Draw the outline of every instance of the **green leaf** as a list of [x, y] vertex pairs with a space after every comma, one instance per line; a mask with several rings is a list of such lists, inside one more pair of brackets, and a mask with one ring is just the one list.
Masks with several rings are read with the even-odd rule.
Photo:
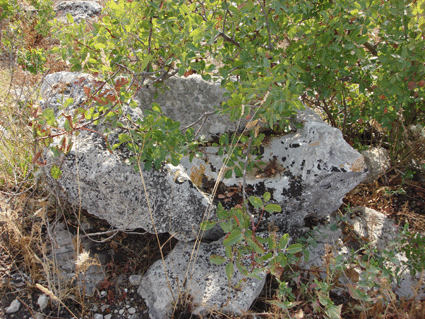
[[211, 263], [215, 264], [216, 265], [220, 265], [226, 262], [226, 258], [223, 257], [218, 255], [211, 255], [210, 258]]
[[270, 204], [266, 205], [264, 209], [268, 212], [271, 213], [277, 212], [281, 212], [281, 207], [279, 205], [273, 204]]
[[58, 166], [54, 164], [51, 168], [50, 172], [51, 176], [55, 179], [59, 179], [61, 177], [62, 173], [62, 172]]
[[264, 200], [264, 202], [268, 202], [270, 200], [271, 196], [272, 195], [268, 192], [265, 192], [263, 196]]
[[50, 126], [55, 126], [56, 120], [54, 112], [51, 108], [47, 108], [49, 109], [45, 109], [42, 113], [42, 116]]
[[69, 23], [73, 24], [74, 23], [74, 19], [72, 15], [69, 13], [67, 13], [66, 18], [67, 16], [67, 21], [68, 19]]
[[255, 237], [256, 236], [252, 235], [249, 237], [245, 238], [246, 241], [250, 248], [251, 247], [254, 251], [255, 252], [259, 254], [262, 254], [266, 252], [265, 248], [261, 245]]
[[63, 107], [66, 108], [73, 104], [74, 103], [74, 99], [72, 98], [68, 98], [64, 103]]
[[243, 177], [243, 175], [242, 171], [239, 166], [235, 166], [234, 169], [235, 174], [239, 177]]
[[244, 237], [240, 230], [233, 230], [223, 242], [223, 245], [226, 246], [230, 246], [235, 244], [243, 240]]
[[200, 225], [201, 230], [206, 231], [211, 229], [218, 223], [215, 221], [204, 221], [206, 222], [202, 222]]
[[277, 247], [277, 249], [285, 249], [285, 248], [287, 245], [289, 241], [289, 234], [284, 234], [281, 238]]
[[233, 262], [231, 262], [227, 264], [225, 270], [226, 268], [226, 274], [228, 281], [231, 281], [231, 279], [233, 276], [234, 271], [234, 267]]
[[252, 196], [250, 196], [249, 199], [250, 203], [256, 208], [259, 208], [263, 206], [263, 201], [260, 199], [256, 197]]
[[230, 169], [228, 169], [225, 174], [224, 177], [225, 178], [231, 178], [232, 176], [232, 172], [234, 172]]
[[294, 254], [298, 252], [301, 252], [302, 250], [302, 245], [300, 244], [293, 244], [289, 246], [286, 251], [289, 254]]
[[157, 113], [161, 113], [162, 111], [160, 107], [157, 103], [153, 103], [152, 106], [152, 110]]
[[68, 120], [69, 119], [67, 119], [64, 124], [64, 129], [68, 132], [72, 131], [72, 128]]

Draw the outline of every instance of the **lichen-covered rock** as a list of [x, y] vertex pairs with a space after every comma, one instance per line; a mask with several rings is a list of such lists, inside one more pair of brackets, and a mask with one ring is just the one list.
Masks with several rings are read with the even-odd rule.
[[364, 151], [360, 153], [364, 156], [365, 162], [368, 168], [368, 173], [366, 177], [362, 182], [365, 183], [370, 183], [376, 180], [381, 176], [389, 169], [390, 165], [390, 158], [387, 151], [380, 147], [375, 147]]
[[[103, 137], [92, 131], [82, 130], [74, 142], [73, 148], [65, 157], [61, 167], [63, 174], [58, 180], [47, 178], [51, 185], [72, 204], [80, 205], [90, 213], [106, 220], [113, 226], [122, 230], [142, 228], [150, 232], [170, 232], [180, 240], [190, 241], [196, 238], [202, 219], [215, 219], [214, 208], [219, 200], [228, 208], [240, 202], [242, 178], [234, 177], [223, 180], [220, 186], [220, 194], [213, 199], [210, 193], [211, 187], [218, 178], [218, 173], [223, 164], [223, 157], [218, 155], [215, 147], [207, 147], [200, 149], [206, 156], [191, 163], [187, 157], [183, 158], [179, 166], [165, 165], [162, 170], [137, 172], [124, 162], [131, 154], [124, 148], [116, 149], [113, 155], [108, 151]], [[345, 142], [340, 131], [327, 125], [310, 109], [298, 113], [296, 120], [304, 125], [294, 133], [272, 138], [263, 146], [262, 159], [266, 164], [249, 173], [246, 180], [248, 195], [262, 196], [265, 191], [272, 193], [272, 202], [282, 205], [282, 213], [264, 216], [261, 224], [265, 230], [273, 226], [292, 235], [304, 227], [305, 219], [312, 216], [319, 219], [325, 217], [340, 206], [343, 197], [363, 179], [366, 173], [363, 157]], [[44, 107], [53, 108], [60, 124], [64, 124], [65, 118], [59, 118], [61, 103], [69, 97], [75, 99], [70, 109], [84, 102], [86, 98], [83, 87], [93, 85], [93, 80], [90, 76], [76, 73], [61, 72], [47, 76], [43, 85]], [[169, 95], [170, 100], [179, 100], [180, 112], [187, 117], [188, 111], [184, 108], [185, 102], [195, 100], [201, 91], [217, 94], [215, 99], [211, 97], [207, 101], [219, 101], [223, 99], [222, 92], [213, 84], [203, 81], [194, 86], [179, 85], [187, 90], [186, 94]], [[129, 113], [134, 120], [143, 116], [142, 110], [127, 107], [124, 111]], [[216, 228], [204, 234], [212, 239], [221, 237]], [[47, 176], [54, 159], [47, 153], [47, 165], [45, 169]], [[172, 80], [186, 83], [187, 79], [176, 78]], [[110, 134], [110, 143], [114, 144], [114, 134]], [[93, 129], [102, 131], [102, 125]], [[211, 103], [207, 109], [214, 108]]]
[[57, 4], [54, 9], [57, 14], [59, 21], [67, 23], [67, 16], [68, 12], [73, 18], [75, 23], [78, 23], [83, 20], [87, 20], [93, 18], [97, 16], [101, 13], [102, 9], [101, 5], [94, 1], [64, 1]]
[[[193, 126], [196, 132], [201, 128], [199, 135], [203, 135], [207, 140], [213, 136], [236, 130], [236, 124], [230, 121], [229, 117], [216, 114], [207, 116], [205, 122], [201, 118], [204, 113], [210, 113], [215, 111], [227, 98], [222, 95], [227, 91], [221, 87], [219, 82], [205, 82], [200, 75], [193, 75], [186, 78], [172, 77], [166, 81], [166, 87], [158, 89], [152, 85], [145, 86], [139, 89], [136, 96], [142, 110], [150, 109], [152, 103], [158, 103], [166, 116], [174, 120], [180, 122], [183, 128], [201, 119], [200, 121]], [[240, 124], [244, 125], [245, 121]]]
[[137, 292], [144, 298], [149, 309], [151, 319], [160, 319], [167, 318], [173, 311], [173, 305], [179, 302], [188, 302], [193, 314], [202, 316], [214, 310], [224, 313], [240, 315], [249, 310], [252, 303], [259, 295], [265, 283], [266, 273], [260, 273], [261, 280], [247, 277], [245, 282], [244, 277], [237, 269], [230, 283], [227, 278], [225, 268], [226, 264], [218, 265], [212, 264], [209, 259], [211, 255], [225, 256], [225, 251], [222, 240], [211, 243], [200, 243], [199, 249], [194, 248], [194, 243], [179, 242], [168, 256], [163, 261], [159, 260], [152, 265], [144, 276]]

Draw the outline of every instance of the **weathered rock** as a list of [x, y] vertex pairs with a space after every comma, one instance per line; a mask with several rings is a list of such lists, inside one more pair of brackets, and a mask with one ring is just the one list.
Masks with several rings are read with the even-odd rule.
[[[166, 116], [174, 120], [180, 122], [183, 128], [193, 123], [202, 117], [204, 113], [210, 113], [215, 111], [227, 98], [222, 95], [227, 91], [221, 87], [219, 82], [205, 82], [200, 75], [193, 75], [186, 78], [173, 77], [167, 80], [166, 84], [167, 88], [157, 88], [152, 85], [142, 87], [138, 92], [136, 97], [142, 110], [151, 108], [152, 103], [158, 103]], [[194, 127], [196, 132], [201, 127], [199, 135], [204, 135], [207, 140], [213, 136], [222, 134], [225, 132], [234, 132], [237, 128], [235, 123], [231, 122], [227, 116], [215, 114], [207, 117], [206, 121], [200, 120]], [[241, 125], [245, 125], [242, 121]]]
[[[77, 283], [79, 287], [84, 287], [84, 293], [88, 296], [92, 295], [97, 284], [101, 282], [105, 278], [104, 273], [99, 265], [92, 265], [83, 273], [76, 273], [76, 263], [77, 257], [73, 239], [74, 236], [67, 230], [64, 224], [58, 223], [51, 232], [54, 239], [54, 246], [52, 249], [51, 257], [54, 261], [62, 280], [72, 280], [77, 277]], [[81, 246], [87, 250], [91, 243], [87, 238], [81, 241]]]
[[[74, 147], [65, 157], [61, 167], [63, 174], [58, 180], [48, 179], [50, 185], [60, 185], [56, 189], [72, 203], [83, 207], [92, 214], [105, 219], [114, 227], [121, 229], [143, 228], [149, 232], [154, 233], [153, 219], [157, 232], [171, 232], [177, 239], [188, 241], [196, 238], [200, 223], [208, 211], [208, 219], [215, 218], [214, 208], [218, 198], [212, 199], [204, 182], [208, 184], [216, 180], [224, 159], [217, 155], [217, 148], [207, 147], [200, 149], [207, 156], [203, 159], [195, 159], [191, 164], [188, 157], [183, 158], [179, 166], [165, 165], [161, 171], [143, 171], [144, 185], [140, 174], [124, 162], [131, 155], [125, 149], [117, 150], [112, 155], [107, 151], [103, 137], [99, 134], [84, 129], [74, 141]], [[262, 225], [265, 229], [273, 225], [285, 232], [293, 232], [304, 227], [305, 218], [311, 216], [323, 218], [339, 207], [345, 194], [353, 188], [364, 178], [366, 171], [363, 157], [345, 142], [340, 131], [327, 125], [311, 109], [298, 113], [296, 121], [303, 123], [303, 128], [293, 133], [273, 138], [264, 146], [262, 160], [266, 164], [247, 176], [248, 194], [260, 196], [267, 190], [272, 194], [272, 201], [282, 206], [283, 213], [264, 216]], [[84, 74], [61, 72], [46, 77], [42, 87], [44, 106], [53, 108], [58, 118], [60, 101], [72, 96], [74, 103], [70, 108], [85, 102], [83, 87], [93, 85], [92, 77]], [[212, 93], [206, 100], [222, 101], [222, 93], [216, 85], [197, 79], [193, 85], [187, 85], [187, 79], [173, 79], [185, 83], [174, 86], [187, 89], [186, 95], [169, 96], [170, 100], [181, 100], [176, 105], [185, 106], [184, 101], [195, 101], [200, 91]], [[240, 191], [236, 191], [242, 183], [242, 178], [233, 176], [221, 183], [221, 200], [227, 208], [240, 201]], [[128, 108], [124, 111], [129, 113], [134, 120], [143, 116], [141, 110]], [[220, 235], [214, 228], [205, 236], [218, 239]], [[48, 165], [45, 170], [48, 176], [50, 167], [54, 160], [47, 154]], [[145, 194], [149, 199], [152, 210], [151, 216]], [[187, 109], [182, 109], [180, 113], [187, 117]], [[63, 125], [65, 118], [59, 118], [58, 122]], [[110, 137], [110, 144], [114, 143], [113, 133]], [[74, 83], [77, 78], [83, 79], [78, 83]], [[219, 94], [213, 99], [213, 93]], [[65, 87], [61, 86], [60, 82], [65, 83]], [[93, 128], [102, 131], [99, 127]]]
[[129, 280], [130, 284], [134, 286], [138, 286], [140, 284], [142, 277], [141, 275], [131, 275], [129, 278]]
[[57, 14], [58, 20], [66, 23], [68, 21], [66, 17], [69, 12], [73, 18], [75, 23], [78, 23], [83, 20], [87, 20], [91, 18], [95, 17], [101, 13], [102, 9], [101, 5], [96, 2], [92, 1], [64, 1], [57, 4], [54, 9]]
[[[307, 270], [313, 269], [314, 270], [322, 269], [323, 271], [318, 272], [323, 279], [327, 278], [326, 265], [326, 256], [330, 256], [334, 257], [341, 256], [345, 259], [347, 259], [350, 253], [350, 249], [344, 243], [342, 239], [342, 230], [334, 226], [337, 222], [332, 214], [328, 224], [318, 226], [310, 233], [310, 237], [314, 239], [314, 243], [312, 243], [306, 247], [309, 257], [307, 261], [304, 256], [299, 263], [300, 268]], [[317, 277], [317, 272], [308, 272], [306, 279], [313, 280]]]
[[[422, 272], [412, 276], [403, 265], [408, 262], [404, 253], [400, 250], [399, 231], [392, 220], [385, 215], [372, 209], [364, 207], [353, 207], [345, 219], [346, 223], [342, 223], [332, 218], [328, 226], [319, 226], [310, 234], [316, 243], [307, 247], [310, 256], [308, 261], [302, 260], [298, 265], [303, 269], [314, 271], [307, 273], [307, 279], [314, 280], [318, 272], [324, 280], [329, 274], [334, 276], [337, 270], [334, 266], [334, 273], [329, 272], [329, 265], [334, 265], [337, 259], [339, 264], [344, 263], [344, 276], [339, 276], [339, 288], [348, 291], [350, 286], [357, 285], [364, 291], [371, 289], [366, 279], [370, 271], [376, 272], [372, 265], [369, 270], [366, 262], [361, 267], [355, 263], [349, 263], [355, 251], [359, 251], [364, 245], [369, 244], [380, 252], [387, 252], [395, 249], [396, 252], [392, 258], [386, 257], [386, 253], [382, 253], [382, 258], [387, 258], [384, 266], [394, 271], [398, 284], [395, 279], [392, 283], [392, 290], [401, 298], [412, 298], [423, 299], [425, 295], [425, 281]], [[331, 226], [339, 225], [345, 227], [343, 232], [338, 227], [331, 231]]]
[[45, 294], [41, 294], [38, 299], [37, 302], [37, 303], [39, 306], [41, 311], [43, 311], [47, 306], [49, 301], [49, 297], [46, 295]]
[[389, 249], [391, 248], [391, 244], [397, 236], [399, 229], [394, 225], [394, 221], [390, 219], [384, 214], [372, 209], [365, 207], [354, 207], [349, 215], [350, 218], [346, 221], [351, 225], [352, 230], [356, 236], [366, 242], [369, 242], [380, 250]]
[[11, 304], [6, 308], [5, 312], [8, 314], [12, 314], [17, 312], [18, 311], [19, 311], [21, 303], [20, 302], [18, 299], [14, 299]]
[[209, 257], [213, 255], [226, 256], [222, 240], [211, 243], [201, 243], [198, 250], [194, 249], [194, 243], [179, 242], [171, 253], [163, 261], [159, 260], [152, 265], [144, 276], [137, 292], [145, 299], [151, 319], [160, 319], [167, 318], [173, 311], [173, 307], [180, 298], [180, 302], [189, 302], [193, 314], [200, 315], [206, 314], [214, 310], [226, 313], [239, 315], [249, 310], [252, 303], [259, 295], [265, 282], [266, 274], [260, 273], [261, 280], [250, 278], [241, 282], [240, 289], [234, 289], [244, 277], [237, 269], [229, 285], [226, 275], [225, 264], [215, 265], [211, 263]]
[[388, 170], [390, 166], [390, 159], [387, 151], [380, 147], [376, 147], [368, 150], [362, 151], [361, 153], [364, 157], [368, 169], [368, 173], [366, 177], [362, 182], [365, 183], [370, 183], [376, 180]]

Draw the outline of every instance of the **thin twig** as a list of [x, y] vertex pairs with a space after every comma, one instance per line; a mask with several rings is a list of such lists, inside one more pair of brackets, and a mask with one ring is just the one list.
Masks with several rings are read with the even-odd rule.
[[[224, 15], [222, 30], [223, 35], [225, 32], [225, 26], [227, 18], [228, 10], [228, 8], [226, 8], [225, 17]], [[225, 1], [226, 6], [227, 6], [227, 2]]]
[[241, 48], [240, 44], [236, 41], [224, 34], [225, 33], [219, 32], [221, 33], [218, 33], [215, 37], [214, 41], [216, 42], [218, 38], [218, 37], [222, 37], [225, 42], [229, 42], [235, 45], [239, 48]]
[[203, 123], [201, 126], [202, 129], [202, 126], [203, 126], [205, 122], [208, 117], [208, 116], [213, 115], [216, 113], [214, 112], [204, 112], [200, 117], [199, 119], [183, 128], [180, 130], [182, 131], [186, 130], [191, 127], [195, 125], [199, 122], [204, 118], [205, 118], [204, 122]]
[[246, 178], [247, 164], [249, 157], [252, 140], [253, 136], [256, 133], [251, 133], [251, 134], [246, 152], [243, 175], [243, 201], [245, 204], [246, 212], [248, 212], [248, 204], [246, 201]]
[[268, 21], [268, 17], [264, 6], [262, 2], [262, 0], [260, 0], [258, 1], [261, 7], [264, 14], [267, 28], [268, 33], [269, 49], [272, 50], [273, 50], [273, 46], [271, 40], [271, 35], [270, 26]]

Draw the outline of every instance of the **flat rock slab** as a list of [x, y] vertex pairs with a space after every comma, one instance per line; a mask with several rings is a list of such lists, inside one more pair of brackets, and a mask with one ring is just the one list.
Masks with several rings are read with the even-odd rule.
[[173, 313], [173, 308], [179, 298], [190, 301], [192, 313], [196, 315], [205, 315], [215, 310], [221, 313], [240, 315], [248, 311], [252, 303], [259, 295], [265, 283], [266, 273], [260, 273], [261, 280], [250, 278], [242, 282], [239, 288], [234, 289], [244, 277], [237, 269], [230, 283], [228, 282], [225, 269], [225, 264], [215, 265], [210, 262], [209, 258], [211, 254], [225, 256], [225, 251], [222, 240], [211, 243], [201, 243], [198, 250], [194, 248], [194, 243], [179, 242], [168, 256], [163, 261], [159, 260], [152, 265], [144, 276], [137, 292], [144, 298], [149, 309], [151, 319], [164, 319]]
[[[217, 155], [217, 149], [212, 147], [201, 148], [206, 157], [202, 159], [196, 159], [191, 163], [186, 156], [177, 167], [167, 164], [160, 170], [142, 171], [143, 181], [140, 172], [135, 172], [132, 166], [126, 164], [126, 159], [132, 155], [124, 147], [117, 149], [112, 155], [106, 148], [105, 141], [101, 135], [92, 131], [82, 130], [78, 137], [74, 137], [72, 150], [59, 162], [53, 158], [50, 152], [46, 153], [47, 163], [45, 170], [48, 182], [53, 190], [73, 204], [80, 205], [90, 213], [106, 220], [114, 227], [123, 230], [142, 228], [151, 233], [171, 233], [179, 240], [190, 241], [196, 238], [199, 231], [199, 225], [206, 215], [208, 220], [216, 218], [214, 211], [219, 200], [228, 208], [240, 203], [243, 179], [235, 176], [222, 181], [221, 195], [214, 198], [202, 183], [206, 180], [210, 183], [216, 181], [219, 171], [223, 164], [223, 157]], [[266, 166], [259, 170], [267, 170], [268, 165], [275, 164], [274, 174], [265, 174], [261, 171], [255, 171], [247, 175], [248, 195], [262, 196], [267, 191], [272, 194], [272, 202], [282, 206], [282, 213], [264, 216], [264, 227], [276, 226], [280, 232], [289, 232], [292, 237], [297, 229], [303, 229], [306, 217], [324, 218], [339, 207], [345, 194], [362, 181], [366, 174], [366, 167], [362, 156], [345, 142], [340, 131], [327, 125], [311, 110], [307, 109], [299, 113], [294, 121], [303, 123], [303, 127], [294, 133], [272, 138], [263, 146], [262, 159]], [[43, 100], [42, 105], [53, 109], [60, 125], [64, 125], [65, 119], [59, 115], [63, 112], [70, 112], [85, 101], [84, 86], [93, 86], [93, 78], [86, 74], [66, 72], [59, 72], [46, 77], [42, 87]], [[217, 101], [223, 98], [221, 91], [213, 84], [203, 81], [204, 92], [217, 92]], [[63, 172], [58, 181], [50, 177], [50, 167], [55, 163], [60, 165]], [[124, 112], [131, 115], [133, 120], [144, 116], [141, 110], [127, 107]], [[206, 238], [217, 239], [222, 235], [217, 226], [205, 234]], [[75, 101], [67, 110], [59, 111], [63, 101], [70, 97]], [[192, 100], [197, 97], [178, 95], [174, 99]], [[110, 145], [115, 144], [117, 134], [110, 134]], [[102, 124], [91, 129], [102, 131]], [[180, 114], [188, 114], [183, 108]], [[188, 95], [198, 92], [188, 91]], [[181, 108], [186, 104], [180, 101]], [[58, 137], [54, 143], [61, 142]], [[181, 79], [185, 84], [188, 79]]]

